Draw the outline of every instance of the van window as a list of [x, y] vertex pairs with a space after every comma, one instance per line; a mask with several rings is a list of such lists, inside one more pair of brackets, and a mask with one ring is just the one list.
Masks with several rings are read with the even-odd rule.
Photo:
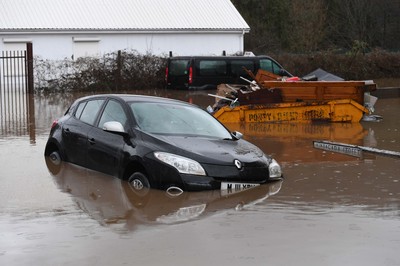
[[181, 60], [172, 60], [170, 61], [169, 70], [169, 75], [176, 76], [187, 75], [188, 73], [188, 68], [189, 60], [179, 59]]
[[269, 59], [260, 59], [260, 68], [262, 69], [278, 75], [280, 74], [280, 72], [281, 68], [274, 62]]
[[226, 75], [227, 73], [227, 65], [226, 61], [222, 60], [201, 60], [199, 63], [199, 67], [198, 71], [199, 75], [204, 76], [219, 76]]
[[236, 76], [247, 76], [247, 74], [244, 70], [243, 67], [244, 67], [254, 73], [255, 68], [254, 65], [254, 61], [250, 60], [232, 60], [231, 63], [231, 72]]

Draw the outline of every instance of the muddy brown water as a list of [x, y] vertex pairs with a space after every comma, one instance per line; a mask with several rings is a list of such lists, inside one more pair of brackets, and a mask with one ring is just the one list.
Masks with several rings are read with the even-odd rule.
[[[57, 118], [78, 95], [25, 98], [19, 99], [2, 95], [0, 135], [0, 265], [237, 265], [400, 265], [400, 159], [365, 153], [360, 158], [313, 148], [313, 140], [328, 140], [396, 151], [400, 151], [400, 98], [378, 100], [375, 113], [383, 116], [383, 121], [348, 124], [257, 124], [244, 126], [235, 124], [227, 125], [230, 129], [242, 131], [245, 138], [275, 157], [282, 165], [286, 179], [228, 196], [218, 191], [209, 191], [172, 196], [163, 191], [152, 191], [144, 195], [137, 195], [121, 180], [66, 163], [57, 171], [47, 167], [43, 152], [51, 123]], [[204, 92], [181, 92], [160, 90], [145, 93], [189, 101], [204, 107], [215, 101]]]

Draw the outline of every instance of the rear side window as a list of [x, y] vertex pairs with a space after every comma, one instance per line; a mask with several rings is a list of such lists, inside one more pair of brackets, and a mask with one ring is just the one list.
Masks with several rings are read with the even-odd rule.
[[75, 114], [75, 117], [86, 123], [93, 125], [96, 119], [98, 113], [104, 101], [105, 100], [100, 99], [98, 100], [93, 100], [85, 102], [80, 103]]
[[204, 76], [223, 76], [227, 74], [227, 65], [226, 61], [222, 60], [200, 60], [198, 67], [198, 71], [199, 75]]
[[254, 62], [251, 60], [232, 60], [231, 63], [231, 72], [236, 76], [247, 76], [247, 74], [243, 68], [243, 67], [250, 71], [254, 73], [255, 68], [254, 66]]
[[79, 119], [81, 115], [83, 110], [86, 105], [87, 102], [83, 102], [79, 104], [75, 113], [75, 117]]
[[180, 59], [178, 60], [171, 60], [170, 62], [168, 71], [169, 75], [174, 76], [179, 76], [186, 75], [188, 74], [188, 70], [189, 60]]

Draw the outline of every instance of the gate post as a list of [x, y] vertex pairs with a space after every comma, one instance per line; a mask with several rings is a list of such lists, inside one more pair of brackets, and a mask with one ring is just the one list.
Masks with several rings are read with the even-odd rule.
[[115, 90], [117, 91], [121, 89], [121, 81], [122, 63], [122, 59], [121, 50], [118, 50], [116, 61], [117, 65], [115, 80], [115, 85], [116, 83]]
[[27, 90], [29, 94], [34, 93], [34, 87], [33, 68], [33, 50], [32, 43], [28, 42], [27, 45], [26, 49], [27, 51], [26, 65], [27, 75]]

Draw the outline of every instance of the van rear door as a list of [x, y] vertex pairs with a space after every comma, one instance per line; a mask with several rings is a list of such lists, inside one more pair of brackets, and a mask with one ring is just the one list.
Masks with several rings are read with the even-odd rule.
[[168, 89], [188, 89], [190, 66], [190, 59], [178, 59], [170, 58], [167, 65], [166, 72], [166, 84]]

